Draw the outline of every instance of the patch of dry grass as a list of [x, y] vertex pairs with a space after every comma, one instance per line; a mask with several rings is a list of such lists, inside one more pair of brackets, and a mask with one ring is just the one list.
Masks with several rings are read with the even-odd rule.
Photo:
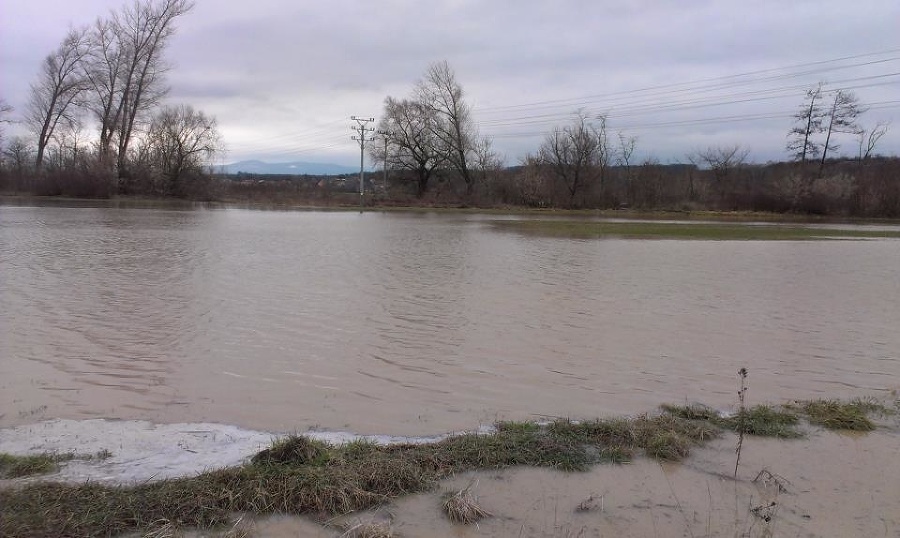
[[445, 499], [443, 503], [443, 510], [451, 522], [462, 524], [472, 524], [492, 515], [492, 514], [480, 506], [471, 491], [473, 484], [471, 484], [465, 488], [449, 495]]
[[341, 534], [341, 538], [393, 538], [395, 535], [389, 522], [360, 522], [349, 527], [345, 532]]
[[142, 534], [142, 538], [177, 538], [183, 535], [171, 521], [166, 520], [162, 520], [158, 522], [154, 522], [151, 529]]

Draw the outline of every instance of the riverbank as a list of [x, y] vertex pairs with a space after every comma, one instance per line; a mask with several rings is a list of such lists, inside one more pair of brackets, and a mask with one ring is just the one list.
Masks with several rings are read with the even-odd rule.
[[[507, 536], [590, 536], [604, 529], [629, 529], [624, 535], [683, 535], [686, 528], [692, 536], [730, 528], [773, 529], [776, 524], [799, 531], [842, 507], [829, 507], [828, 490], [816, 494], [814, 507], [801, 504], [787, 510], [777, 507], [811, 497], [805, 485], [831, 481], [838, 474], [847, 486], [863, 479], [872, 499], [848, 499], [843, 505], [875, 514], [885, 530], [900, 528], [895, 481], [884, 482], [897, 467], [898, 425], [896, 403], [859, 400], [848, 402], [821, 401], [757, 407], [726, 416], [702, 406], [664, 406], [658, 413], [578, 422], [501, 422], [493, 430], [425, 440], [344, 438], [330, 443], [311, 436], [285, 436], [239, 465], [215, 453], [205, 468], [233, 465], [183, 478], [159, 472], [152, 476], [132, 474], [106, 485], [69, 475], [66, 482], [48, 482], [33, 477], [21, 479], [0, 490], [0, 534], [12, 536], [48, 536], [113, 535], [133, 530], [144, 532], [160, 527], [221, 529], [225, 533], [238, 517], [257, 526], [258, 536], [278, 535], [269, 529], [294, 529], [309, 523], [283, 516], [304, 515], [326, 525], [320, 529], [327, 537], [373, 521], [392, 533], [418, 535], [431, 528], [458, 529], [441, 518], [436, 495], [470, 488], [491, 516], [475, 534]], [[184, 425], [155, 432], [170, 449], [176, 446], [186, 459], [200, 459], [213, 452], [209, 447], [166, 435], [197, 436], [204, 428]], [[206, 440], [223, 447], [260, 445], [263, 439], [225, 430]], [[21, 429], [0, 431], [1, 450], [23, 446], [10, 438], [29, 434]], [[821, 465], [831, 458], [844, 459], [855, 453], [859, 460], [848, 469]], [[147, 459], [132, 458], [131, 467], [146, 465], [153, 471], [152, 454], [162, 446], [146, 445]], [[109, 470], [117, 462], [116, 446], [108, 446], [109, 457], [92, 465]], [[748, 435], [735, 473], [735, 433]], [[879, 426], [872, 434], [834, 434], [820, 428], [863, 432]], [[31, 445], [40, 446], [42, 431], [38, 425]], [[69, 449], [94, 452], [99, 447], [87, 444]], [[107, 443], [125, 442], [102, 431]], [[179, 460], [169, 456], [170, 467], [178, 468]]]
[[[900, 219], [819, 215], [795, 213], [780, 213], [749, 211], [689, 210], [661, 209], [646, 210], [634, 209], [583, 209], [537, 208], [518, 206], [494, 206], [478, 207], [456, 204], [402, 204], [374, 202], [364, 207], [362, 211], [385, 212], [430, 212], [448, 214], [457, 213], [464, 214], [481, 213], [491, 215], [515, 215], [541, 217], [584, 219], [594, 218], [661, 221], [676, 220], [744, 223], [847, 224], [900, 224]], [[170, 209], [211, 208], [270, 209], [275, 210], [318, 211], [342, 211], [359, 212], [360, 208], [353, 198], [348, 201], [332, 200], [296, 200], [287, 198], [281, 201], [231, 198], [207, 201], [198, 201], [170, 198], [159, 198], [135, 196], [117, 196], [106, 199], [78, 198], [58, 196], [43, 196], [8, 194], [0, 194], [0, 205], [23, 206], [98, 207]]]

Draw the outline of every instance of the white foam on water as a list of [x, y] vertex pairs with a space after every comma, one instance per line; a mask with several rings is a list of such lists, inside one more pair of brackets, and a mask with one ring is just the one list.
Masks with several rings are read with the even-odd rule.
[[[62, 463], [59, 472], [39, 478], [69, 482], [132, 483], [196, 475], [205, 471], [241, 464], [285, 434], [248, 430], [229, 425], [206, 423], [155, 424], [147, 421], [110, 420], [102, 419], [77, 420], [55, 419], [34, 424], [0, 429], [0, 453], [19, 455], [47, 453], [74, 454], [77, 458]], [[337, 445], [364, 438], [377, 444], [420, 443], [437, 442], [453, 434], [429, 437], [362, 436], [346, 432], [311, 431], [302, 435]], [[107, 458], [78, 459], [92, 456], [106, 450], [112, 455]], [[483, 433], [492, 430], [486, 426], [476, 431]]]

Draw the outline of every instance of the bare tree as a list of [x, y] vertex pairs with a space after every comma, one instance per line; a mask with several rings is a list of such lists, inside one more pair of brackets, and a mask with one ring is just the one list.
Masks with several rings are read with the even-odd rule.
[[464, 99], [463, 88], [456, 79], [455, 73], [445, 60], [430, 65], [423, 79], [418, 83], [416, 93], [419, 100], [434, 112], [435, 120], [432, 124], [433, 131], [438, 140], [444, 147], [448, 162], [465, 183], [467, 196], [474, 192], [475, 178], [470, 170], [475, 148], [478, 144], [478, 133], [471, 116], [471, 107]]
[[6, 99], [0, 98], [0, 173], [4, 172], [6, 165], [6, 158], [4, 142], [5, 132], [4, 125], [8, 123], [13, 123], [9, 116], [13, 111], [13, 107], [7, 103]]
[[9, 166], [16, 175], [21, 177], [28, 169], [33, 157], [33, 149], [23, 137], [13, 137], [10, 142], [3, 151], [3, 155]]
[[597, 189], [602, 198], [603, 192], [605, 188], [606, 176], [612, 158], [614, 153], [608, 139], [607, 126], [607, 118], [605, 114], [599, 114], [594, 117], [598, 140], [598, 159], [597, 182]]
[[735, 169], [743, 166], [750, 151], [736, 144], [732, 146], [709, 147], [704, 151], [695, 152], [695, 157], [689, 159], [693, 162], [700, 163], [708, 168], [712, 171], [714, 182], [716, 189], [719, 193], [721, 199], [724, 199], [728, 191], [728, 180]]
[[90, 87], [86, 106], [92, 113], [99, 127], [98, 154], [101, 164], [109, 164], [113, 141], [118, 128], [124, 102], [121, 98], [122, 73], [125, 56], [118, 27], [112, 20], [101, 18], [94, 23], [89, 32], [89, 52], [82, 66]]
[[72, 124], [76, 121], [78, 101], [87, 87], [81, 71], [81, 62], [87, 51], [86, 31], [82, 30], [71, 30], [58, 48], [44, 59], [37, 81], [31, 85], [31, 93], [25, 120], [37, 136], [35, 165], [39, 170], [43, 163], [45, 151], [60, 124]]
[[384, 112], [379, 123], [378, 130], [387, 134], [388, 142], [386, 147], [375, 144], [371, 145], [370, 153], [377, 160], [382, 160], [388, 168], [412, 171], [416, 176], [417, 193], [420, 197], [426, 192], [430, 180], [435, 170], [447, 161], [446, 147], [440, 141], [435, 133], [434, 124], [438, 121], [435, 110], [419, 101], [406, 99], [398, 100], [388, 96], [385, 100]]
[[583, 111], [579, 111], [571, 124], [563, 127], [556, 127], [545, 139], [538, 152], [537, 161], [550, 169], [559, 182], [563, 184], [569, 196], [569, 206], [576, 206], [576, 197], [587, 185], [599, 179], [600, 170], [604, 153], [600, 126], [592, 121]]
[[88, 140], [84, 133], [84, 126], [81, 121], [76, 121], [57, 130], [54, 136], [55, 147], [53, 152], [56, 158], [56, 166], [61, 167], [69, 165], [73, 165], [83, 160], [88, 150], [89, 146]]
[[193, 9], [192, 0], [134, 0], [107, 19], [98, 19], [89, 32], [90, 50], [81, 67], [85, 77], [90, 83], [91, 100], [88, 105], [99, 125], [99, 154], [102, 162], [108, 161], [115, 143], [120, 190], [127, 192], [130, 187], [128, 167], [129, 147], [139, 125], [167, 92], [164, 77], [168, 67], [164, 61], [163, 52], [175, 30], [175, 19]]
[[632, 171], [632, 160], [638, 138], [634, 136], [626, 136], [621, 130], [618, 134], [618, 145], [616, 157], [616, 161], [619, 166], [624, 169], [628, 204], [633, 206], [634, 202], [634, 187], [633, 185], [634, 179]]
[[162, 180], [163, 194], [182, 196], [189, 190], [185, 182], [191, 178], [201, 176], [204, 168], [220, 150], [220, 136], [214, 119], [191, 107], [182, 105], [175, 107], [166, 106], [152, 119], [146, 139], [152, 165]]
[[175, 29], [173, 20], [193, 8], [193, 3], [186, 0], [136, 0], [133, 4], [114, 17], [119, 34], [125, 59], [121, 89], [121, 109], [118, 137], [118, 165], [120, 178], [127, 177], [127, 152], [139, 115], [153, 107], [168, 90], [164, 85], [163, 76], [167, 68], [163, 60], [162, 53]]
[[803, 166], [809, 157], [816, 157], [822, 146], [814, 141], [813, 137], [822, 131], [824, 112], [821, 105], [821, 101], [823, 97], [823, 83], [820, 82], [816, 87], [807, 91], [805, 98], [806, 102], [797, 113], [793, 116], [796, 124], [789, 132], [788, 136], [789, 140], [786, 147], [793, 155], [794, 159], [800, 161]]
[[839, 90], [835, 93], [830, 109], [824, 114], [827, 121], [827, 127], [823, 127], [826, 134], [825, 142], [822, 146], [822, 154], [819, 169], [819, 177], [823, 173], [826, 159], [829, 151], [836, 151], [840, 146], [831, 141], [834, 133], [844, 133], [859, 134], [860, 128], [856, 122], [858, 116], [865, 111], [860, 108], [858, 99], [853, 93]]
[[487, 137], [482, 137], [477, 141], [473, 151], [474, 158], [473, 162], [475, 170], [480, 174], [480, 181], [485, 182], [490, 173], [500, 171], [503, 167], [503, 159], [493, 148], [493, 144], [491, 139]]
[[879, 141], [888, 131], [889, 123], [885, 122], [879, 122], [870, 130], [861, 129], [857, 132], [859, 148], [858, 160], [862, 160], [869, 159], [872, 155]]
[[0, 98], [0, 146], [2, 143], [4, 132], [3, 125], [9, 123], [13, 123], [9, 116], [13, 111], [13, 107], [7, 103], [6, 99]]

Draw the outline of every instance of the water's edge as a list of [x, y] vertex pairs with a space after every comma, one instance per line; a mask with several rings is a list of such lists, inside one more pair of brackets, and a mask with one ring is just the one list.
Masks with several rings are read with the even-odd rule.
[[[31, 478], [67, 482], [98, 482], [124, 484], [196, 475], [208, 470], [240, 465], [253, 455], [287, 434], [244, 429], [237, 426], [211, 423], [185, 423], [159, 424], [138, 420], [91, 419], [85, 420], [55, 419], [32, 424], [0, 429], [0, 453], [23, 455], [47, 453], [74, 455], [73, 459], [62, 462], [58, 472]], [[463, 432], [452, 432], [439, 436], [415, 437], [383, 435], [359, 435], [348, 432], [310, 430], [302, 432], [303, 436], [337, 445], [361, 439], [380, 444], [407, 444], [432, 443]], [[491, 432], [493, 427], [483, 426], [474, 431]], [[96, 457], [107, 452], [109, 457]]]

